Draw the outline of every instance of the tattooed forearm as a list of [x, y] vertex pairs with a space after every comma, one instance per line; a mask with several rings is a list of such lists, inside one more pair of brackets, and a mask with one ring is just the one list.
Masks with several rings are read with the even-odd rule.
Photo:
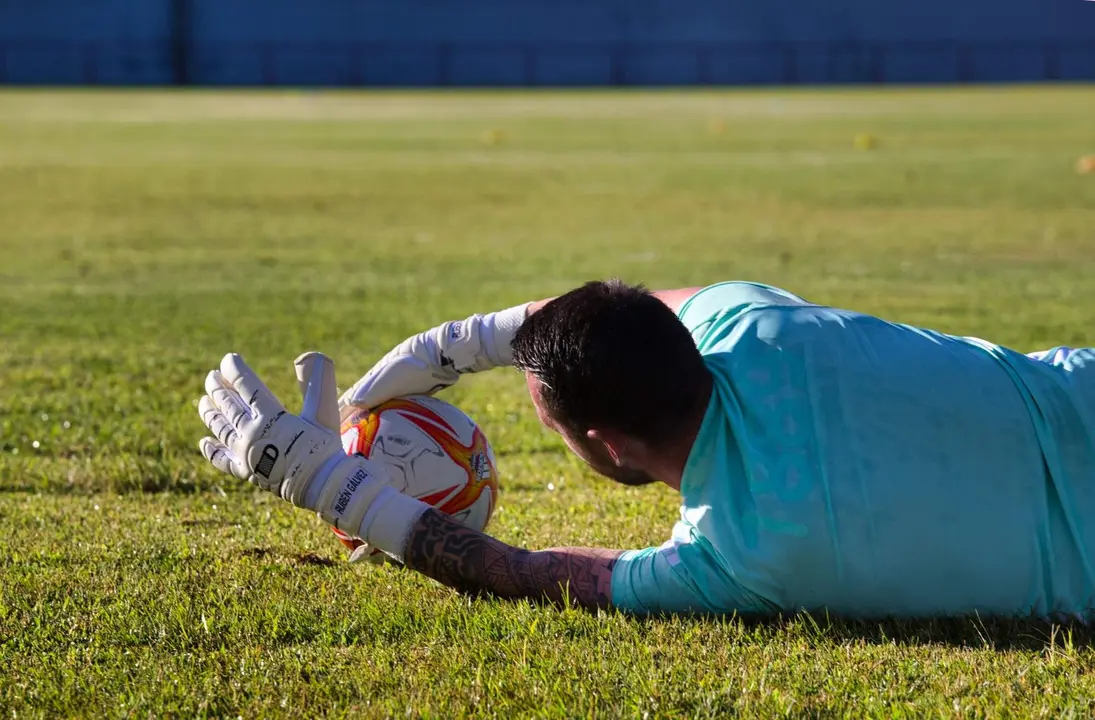
[[464, 593], [476, 595], [487, 594], [510, 598], [548, 599], [558, 604], [571, 603], [589, 608], [607, 608], [611, 600], [611, 572], [621, 551], [586, 548], [556, 548], [540, 551], [531, 551], [515, 548], [463, 525], [442, 513], [432, 509], [425, 512], [411, 532], [405, 554], [405, 565]]

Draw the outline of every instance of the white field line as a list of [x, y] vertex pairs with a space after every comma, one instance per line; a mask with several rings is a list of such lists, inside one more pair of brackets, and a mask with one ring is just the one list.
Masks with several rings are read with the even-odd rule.
[[1022, 160], [1044, 160], [1047, 154], [1036, 149], [997, 148], [993, 149], [961, 150], [936, 149], [928, 150], [905, 149], [868, 152], [850, 150], [829, 152], [794, 151], [684, 152], [662, 151], [657, 152], [588, 150], [548, 151], [461, 151], [441, 150], [428, 152], [388, 151], [345, 153], [326, 151], [263, 154], [250, 152], [237, 156], [220, 152], [208, 155], [188, 149], [146, 151], [133, 159], [96, 153], [86, 158], [63, 153], [53, 156], [37, 152], [23, 156], [11, 151], [0, 151], [0, 167], [12, 168], [55, 167], [90, 168], [154, 168], [172, 164], [182, 167], [202, 167], [350, 169], [396, 170], [409, 167], [433, 167], [484, 166], [529, 168], [654, 166], [661, 169], [676, 167], [825, 167], [851, 165], [884, 164], [905, 166], [946, 164], [951, 165]]
[[[934, 117], [945, 118], [1038, 115], [1038, 99], [1044, 95], [1021, 88], [965, 90], [905, 90], [808, 92], [798, 91], [698, 93], [669, 91], [634, 93], [597, 92], [560, 94], [546, 93], [350, 93], [293, 91], [274, 93], [253, 92], [139, 93], [40, 93], [0, 92], [0, 122], [131, 124], [185, 122], [252, 122], [258, 120], [279, 122], [343, 122], [394, 121], [536, 119], [561, 120], [700, 118], [719, 119], [783, 119], [887, 117]], [[1095, 99], [1095, 91], [1049, 90], [1058, 101], [1076, 102], [1077, 110]], [[1029, 94], [1031, 103], [1017, 102]]]

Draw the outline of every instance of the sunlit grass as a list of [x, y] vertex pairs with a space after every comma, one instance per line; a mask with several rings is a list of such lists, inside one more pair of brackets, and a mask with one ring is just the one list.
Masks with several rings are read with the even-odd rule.
[[[953, 622], [850, 624], [803, 616], [762, 623], [722, 620], [642, 620], [464, 598], [410, 572], [347, 565], [340, 547], [315, 517], [214, 474], [195, 451], [203, 429], [194, 410], [204, 374], [227, 350], [241, 351], [292, 408], [297, 404], [291, 361], [301, 350], [320, 349], [335, 357], [344, 386], [405, 336], [445, 320], [558, 293], [588, 279], [617, 275], [655, 287], [689, 286], [736, 278], [775, 283], [808, 298], [1031, 350], [1060, 343], [1095, 344], [1095, 177], [1074, 172], [1076, 157], [1095, 151], [1095, 91], [1080, 88], [958, 91], [558, 94], [0, 93], [0, 709], [17, 716], [126, 715], [578, 716], [875, 715], [1091, 715], [1095, 693], [1090, 632], [1038, 623]], [[533, 547], [568, 544], [640, 547], [665, 540], [677, 509], [670, 490], [615, 488], [594, 477], [536, 422], [517, 373], [501, 371], [466, 379], [444, 396], [480, 421], [499, 454], [504, 489], [492, 532], [508, 542]]]

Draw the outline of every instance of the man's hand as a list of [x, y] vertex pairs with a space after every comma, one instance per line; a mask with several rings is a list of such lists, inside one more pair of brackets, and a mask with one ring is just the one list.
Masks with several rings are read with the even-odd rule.
[[317, 512], [323, 520], [350, 536], [359, 538], [399, 558], [402, 554], [410, 527], [429, 506], [397, 492], [389, 483], [386, 469], [362, 456], [345, 456], [338, 433], [314, 419], [318, 416], [329, 417], [331, 408], [322, 406], [322, 390], [332, 384], [318, 377], [306, 384], [314, 396], [305, 398], [305, 411], [301, 416], [291, 415], [238, 355], [230, 354], [223, 358], [220, 368], [209, 373], [205, 382], [206, 395], [199, 401], [199, 414], [214, 436], [201, 439], [202, 454], [221, 471], [253, 483], [294, 504]]
[[387, 354], [340, 398], [340, 405], [372, 409], [393, 398], [417, 394], [430, 394], [456, 383], [461, 374], [482, 371], [512, 364], [511, 342], [527, 315], [529, 304], [485, 315], [474, 315], [462, 321], [448, 322], [407, 339]]
[[237, 354], [224, 356], [219, 370], [210, 371], [205, 380], [206, 395], [199, 401], [199, 414], [214, 436], [201, 439], [200, 447], [206, 458], [217, 468], [276, 494], [298, 506], [304, 507], [311, 483], [324, 466], [342, 454], [338, 434], [304, 418], [291, 415]]

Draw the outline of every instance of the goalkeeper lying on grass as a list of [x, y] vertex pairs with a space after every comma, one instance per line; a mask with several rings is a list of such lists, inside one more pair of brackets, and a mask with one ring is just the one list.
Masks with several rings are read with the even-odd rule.
[[763, 613], [809, 609], [850, 616], [1089, 614], [1095, 596], [1095, 350], [1059, 348], [1027, 356], [982, 340], [951, 336], [811, 303], [776, 288], [741, 282], [656, 293], [614, 282], [597, 282], [552, 299], [444, 325], [409, 339], [392, 351], [343, 396], [341, 403], [370, 408], [396, 396], [436, 391], [455, 382], [461, 374], [512, 364], [523, 371], [539, 418], [596, 471], [627, 485], [661, 481], [681, 493], [681, 516], [666, 544], [638, 551], [578, 548], [530, 551], [503, 544], [385, 486], [382, 466], [342, 453], [338, 434], [314, 421], [315, 407], [300, 417], [289, 414], [235, 354], [208, 377], [200, 414], [215, 436], [202, 441], [202, 451], [217, 468], [255, 482], [422, 573], [461, 591], [645, 612], [676, 611]]

